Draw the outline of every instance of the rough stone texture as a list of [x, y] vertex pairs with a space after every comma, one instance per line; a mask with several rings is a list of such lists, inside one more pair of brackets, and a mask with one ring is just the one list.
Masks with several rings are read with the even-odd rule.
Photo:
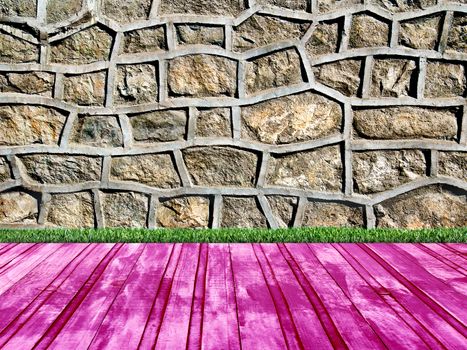
[[353, 125], [358, 136], [366, 138], [377, 139], [397, 139], [424, 138], [454, 140], [457, 135], [458, 126], [455, 111], [448, 109], [437, 108], [437, 109], [418, 107], [385, 107], [387, 108], [363, 109], [354, 110], [354, 120]]
[[18, 63], [37, 62], [39, 59], [39, 50], [37, 46], [28, 42], [24, 40], [19, 39], [9, 34], [0, 31], [0, 63]]
[[102, 0], [101, 11], [104, 15], [117, 22], [124, 23], [128, 23], [137, 20], [142, 20], [146, 19], [149, 13], [150, 8], [151, 4], [151, 0], [127, 0], [123, 1], [117, 0]]
[[302, 226], [323, 227], [362, 227], [364, 223], [363, 214], [363, 208], [361, 207], [352, 205], [348, 203], [340, 202], [313, 201], [306, 204], [303, 216]]
[[156, 67], [151, 64], [141, 64], [137, 65], [126, 65], [118, 66], [117, 70], [114, 94], [114, 103], [121, 105], [132, 105], [156, 102], [158, 97], [158, 87], [156, 71]]
[[9, 106], [0, 106], [0, 145], [7, 145], [9, 146], [35, 144], [42, 144], [49, 145], [58, 143], [66, 118], [66, 116], [54, 109], [41, 106], [34, 106], [13, 105]]
[[349, 41], [349, 47], [352, 48], [374, 47], [381, 46], [387, 46], [389, 38], [389, 25], [386, 23], [374, 17], [364, 14], [353, 15]]
[[169, 62], [168, 75], [168, 87], [171, 94], [177, 96], [201, 97], [218, 96], [234, 96], [236, 89], [236, 85], [237, 63], [233, 60], [219, 56], [207, 55], [197, 55], [177, 57]]
[[183, 151], [183, 156], [186, 166], [194, 184], [198, 186], [220, 186], [229, 187], [233, 186], [248, 187], [253, 187], [255, 183], [256, 179], [258, 156], [254, 153], [228, 147], [222, 147], [212, 146], [210, 147], [196, 147], [187, 149]]
[[32, 224], [37, 222], [38, 210], [38, 203], [36, 198], [25, 192], [9, 192], [5, 193], [0, 193], [0, 224], [12, 224], [16, 223], [27, 224]]
[[52, 195], [46, 220], [46, 225], [50, 226], [70, 228], [93, 228], [95, 225], [93, 199], [90, 192], [80, 192], [82, 193], [62, 194]]
[[148, 207], [148, 197], [144, 194], [132, 192], [116, 192], [114, 193], [104, 193], [101, 195], [102, 199], [103, 214], [105, 227], [146, 227]]
[[289, 21], [278, 17], [268, 16], [254, 15], [235, 28], [233, 34], [233, 50], [241, 52], [254, 48], [268, 45], [283, 40], [294, 39], [298, 40], [303, 36], [311, 24], [308, 22]]
[[74, 34], [60, 41], [51, 44], [51, 53], [50, 57], [52, 63], [73, 64], [86, 64], [94, 62], [107, 60], [109, 59], [112, 42], [112, 36], [106, 31], [97, 26], [92, 27]]
[[370, 95], [377, 97], [389, 97], [414, 96], [415, 92], [413, 87], [416, 80], [416, 74], [414, 74], [416, 67], [415, 61], [402, 59], [375, 59], [372, 71], [372, 78], [370, 90]]
[[465, 66], [461, 64], [450, 63], [446, 63], [435, 61], [429, 61], [427, 64], [425, 91], [425, 97], [446, 97], [463, 96], [466, 90], [466, 77]]
[[46, 72], [32, 72], [30, 73], [0, 73], [0, 92], [10, 92], [30, 94], [35, 94], [47, 97], [52, 97], [54, 85], [54, 75]]
[[317, 0], [319, 12], [321, 13], [330, 12], [334, 12], [338, 10], [342, 10], [351, 6], [358, 5], [356, 4], [361, 4], [362, 1], [358, 0]]
[[301, 69], [301, 63], [300, 58], [296, 50], [292, 49], [284, 51], [280, 51], [263, 57], [257, 58], [247, 62], [246, 67], [245, 79], [246, 93], [251, 94], [257, 93], [266, 90], [300, 83], [303, 81]]
[[309, 40], [306, 45], [307, 52], [311, 57], [316, 56], [334, 53], [338, 51], [339, 37], [339, 23], [333, 22], [319, 22], [315, 28]]
[[241, 11], [245, 10], [245, 1], [241, 0], [161, 0], [160, 14], [188, 14], [226, 16], [232, 17], [238, 15]]
[[223, 199], [221, 213], [221, 227], [229, 227], [250, 228], [267, 227], [266, 219], [260, 208], [259, 210], [258, 204], [254, 197], [224, 197]]
[[67, 19], [72, 16], [77, 14], [82, 8], [82, 0], [48, 0], [46, 8], [46, 19], [48, 23], [54, 23], [62, 21]]
[[447, 40], [447, 45], [446, 49], [448, 52], [451, 51], [460, 52], [466, 54], [467, 52], [467, 15], [460, 14], [456, 14], [453, 18], [452, 26], [450, 28]]
[[221, 26], [207, 26], [196, 24], [190, 24], [188, 25], [178, 25], [174, 28], [176, 28], [177, 37], [177, 41], [179, 45], [194, 45], [199, 44], [206, 45], [223, 46], [224, 42], [224, 28]]
[[268, 185], [298, 188], [316, 191], [331, 192], [341, 191], [342, 185], [342, 172], [343, 168], [339, 146], [335, 145], [316, 149], [308, 151], [304, 151], [287, 155], [273, 155], [270, 160], [266, 181]]
[[187, 121], [187, 110], [161, 110], [131, 116], [130, 121], [132, 129], [133, 137], [136, 142], [150, 143], [155, 142], [166, 142], [170, 141], [183, 140], [185, 137]]
[[139, 53], [150, 52], [155, 52], [167, 49], [166, 48], [166, 43], [164, 27], [162, 26], [155, 26], [155, 27], [136, 30], [128, 32], [124, 34], [120, 48], [120, 53], [123, 54]]
[[11, 179], [11, 172], [10, 168], [9, 163], [6, 158], [2, 157], [0, 157], [0, 183], [5, 181]]
[[360, 83], [360, 76], [362, 68], [362, 61], [360, 60], [348, 59], [314, 67], [315, 77], [316, 81], [328, 86], [338, 91], [347, 96], [356, 96], [359, 91]]
[[453, 177], [467, 182], [467, 152], [439, 152], [439, 159], [438, 172], [440, 175]]
[[269, 5], [271, 6], [285, 8], [285, 9], [303, 11], [307, 10], [307, 0], [257, 0], [257, 3], [265, 5]]
[[119, 147], [123, 146], [123, 136], [117, 118], [113, 116], [80, 116], [74, 123], [69, 142], [78, 144], [96, 147]]
[[352, 162], [354, 189], [357, 193], [361, 193], [365, 194], [385, 191], [399, 186], [405, 183], [419, 179], [426, 175], [426, 162], [425, 155], [420, 150], [404, 150], [400, 151], [378, 151], [354, 152]]
[[466, 195], [465, 191], [455, 194], [452, 190], [436, 185], [414, 190], [383, 202], [375, 207], [376, 219], [376, 226], [379, 227], [419, 229], [424, 228], [451, 227], [463, 227], [467, 226], [467, 208]]
[[298, 201], [297, 197], [279, 196], [268, 196], [267, 199], [271, 208], [273, 214], [278, 224], [278, 226], [284, 228], [292, 226], [296, 209], [297, 209]]
[[326, 136], [340, 131], [342, 120], [342, 111], [339, 104], [321, 95], [311, 92], [307, 92], [300, 94], [287, 96], [280, 98], [267, 101], [254, 105], [242, 108], [242, 119], [244, 123], [243, 132], [243, 136], [247, 138], [270, 144], [284, 144], [305, 141]]
[[174, 167], [174, 164], [169, 154], [147, 154], [149, 155], [126, 156], [112, 157], [110, 176], [112, 180], [137, 182], [143, 184], [154, 187], [167, 189], [168, 188], [175, 188], [180, 186], [180, 182], [179, 177]]
[[209, 224], [210, 210], [210, 203], [208, 198], [191, 196], [190, 197], [176, 198], [161, 202], [158, 207], [156, 216], [158, 227], [174, 228], [207, 228]]
[[65, 101], [80, 105], [88, 105], [92, 106], [103, 105], [105, 97], [106, 73], [104, 72], [97, 72], [93, 73], [88, 73], [80, 75], [75, 75], [65, 76], [63, 79], [64, 93], [63, 91]]
[[35, 154], [18, 157], [21, 172], [23, 176], [28, 182], [40, 184], [59, 185], [65, 185], [76, 184], [91, 181], [99, 181], [101, 176], [102, 159], [99, 157], [95, 157], [76, 155]]
[[196, 130], [195, 135], [199, 137], [230, 137], [232, 133], [231, 128], [231, 123], [230, 110], [227, 108], [215, 108], [211, 109], [198, 109], [196, 120]]
[[37, 0], [2, 0], [0, 3], [0, 16], [12, 16], [31, 17], [35, 17], [36, 13], [36, 6]]
[[380, 7], [393, 13], [397, 13], [401, 12], [422, 10], [430, 7], [436, 5], [437, 0], [420, 0], [416, 1], [410, 0], [401, 0], [397, 1], [385, 0], [371, 0], [371, 3]]
[[400, 30], [399, 42], [401, 45], [416, 49], [421, 49], [434, 50], [438, 44], [441, 21], [441, 16], [432, 16], [430, 17], [425, 17], [412, 20], [401, 23]]

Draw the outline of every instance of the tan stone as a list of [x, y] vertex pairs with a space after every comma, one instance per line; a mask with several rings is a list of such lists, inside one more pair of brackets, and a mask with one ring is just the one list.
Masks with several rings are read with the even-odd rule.
[[148, 204], [149, 201], [146, 195], [134, 192], [117, 192], [113, 193], [102, 193], [102, 200], [104, 223], [105, 227], [126, 227], [143, 228], [147, 226]]
[[467, 85], [466, 74], [464, 65], [460, 64], [442, 62], [432, 61], [427, 62], [425, 86], [425, 97], [448, 97], [463, 96]]
[[287, 86], [303, 82], [301, 67], [301, 62], [300, 57], [295, 49], [288, 49], [288, 50], [276, 52], [247, 62], [245, 70], [245, 85], [247, 94], [254, 94], [265, 90]]
[[0, 31], [0, 63], [19, 63], [38, 62], [39, 58], [39, 51], [38, 46], [30, 43], [24, 40], [19, 39], [9, 34]]
[[439, 152], [439, 158], [438, 173], [439, 175], [448, 176], [460, 179], [460, 180], [467, 181], [467, 152]]
[[243, 107], [241, 114], [244, 125], [242, 132], [243, 136], [255, 140], [270, 144], [282, 144], [300, 142], [327, 136], [331, 134], [340, 132], [342, 120], [342, 110], [339, 104], [321, 95], [311, 92], [306, 92], [265, 101], [255, 105]]
[[131, 116], [130, 121], [134, 140], [138, 142], [150, 143], [155, 142], [164, 142], [182, 140], [185, 138], [187, 122], [188, 118], [186, 110], [159, 110]]
[[163, 26], [155, 26], [155, 27], [136, 30], [127, 32], [124, 34], [120, 49], [120, 53], [129, 54], [135, 53], [154, 52], [165, 50], [166, 46], [165, 31]]
[[353, 118], [353, 124], [356, 132], [359, 137], [375, 139], [404, 139], [423, 138], [452, 140], [456, 139], [458, 130], [456, 114], [455, 110], [436, 108], [410, 107], [385, 107], [370, 109], [359, 109], [354, 111]]
[[319, 22], [316, 26], [309, 40], [306, 45], [306, 50], [310, 57], [322, 55], [335, 53], [338, 49], [339, 35], [339, 23], [335, 22]]
[[17, 145], [40, 144], [50, 145], [58, 143], [66, 118], [63, 114], [56, 110], [48, 107], [25, 105], [13, 105], [9, 106], [0, 106], [0, 145], [5, 145], [12, 146]]
[[386, 23], [374, 17], [364, 14], [357, 14], [352, 17], [352, 23], [350, 32], [349, 43], [349, 48], [361, 48], [368, 47], [387, 46], [389, 38], [389, 25]]
[[9, 92], [31, 94], [35, 94], [47, 97], [52, 97], [55, 79], [53, 74], [42, 72], [31, 72], [29, 73], [0, 73], [0, 92]]
[[161, 0], [160, 14], [185, 14], [225, 16], [234, 17], [236, 16], [245, 9], [245, 2], [242, 0]]
[[467, 226], [467, 213], [466, 192], [453, 189], [439, 185], [434, 185], [428, 187], [420, 188], [387, 200], [381, 203], [375, 207], [376, 221], [376, 226], [383, 228], [405, 228], [409, 229], [463, 227]]
[[95, 106], [104, 104], [106, 81], [106, 72], [95, 72], [93, 73], [89, 73], [78, 75], [65, 76], [63, 79], [64, 91], [64, 99], [65, 101], [80, 105], [86, 105]]
[[9, 163], [5, 157], [0, 157], [0, 182], [3, 182], [7, 180], [11, 179], [11, 172], [10, 168]]
[[0, 193], [0, 224], [12, 224], [16, 223], [29, 224], [37, 223], [38, 209], [38, 204], [36, 199], [32, 196], [24, 192], [8, 192], [6, 193]]
[[179, 177], [175, 169], [173, 160], [169, 154], [144, 154], [146, 155], [124, 156], [113, 157], [111, 163], [111, 171], [110, 176], [112, 180], [136, 182], [137, 183], [159, 188], [175, 188], [180, 186], [180, 182]]
[[306, 203], [303, 219], [302, 226], [317, 227], [362, 227], [364, 223], [363, 214], [363, 208], [359, 206], [353, 205], [351, 203], [319, 201]]
[[228, 58], [218, 56], [199, 54], [201, 55], [182, 56], [174, 59], [169, 62], [168, 73], [168, 82], [169, 92], [173, 95], [196, 97], [223, 96], [234, 96], [236, 92], [236, 86], [237, 64], [235, 61]]
[[425, 9], [430, 7], [436, 5], [437, 0], [420, 0], [416, 1], [410, 0], [400, 0], [396, 1], [388, 0], [371, 0], [371, 3], [382, 8], [391, 12], [392, 13], [404, 12], [415, 11]]
[[174, 228], [207, 228], [209, 224], [209, 207], [210, 203], [208, 198], [190, 196], [188, 197], [178, 198], [162, 201], [157, 208], [157, 222], [159, 227]]
[[196, 128], [195, 135], [199, 137], [232, 137], [231, 125], [230, 110], [227, 108], [213, 108], [211, 109], [199, 109], [196, 118]]
[[224, 197], [222, 202], [221, 217], [221, 227], [228, 228], [228, 227], [235, 228], [233, 227], [244, 228], [256, 228], [267, 227], [267, 221], [261, 209], [259, 209], [257, 200], [253, 197]]
[[281, 196], [267, 196], [267, 199], [271, 208], [272, 213], [274, 216], [279, 227], [283, 228], [292, 227], [296, 209], [297, 209], [298, 201], [297, 197]]
[[258, 157], [256, 153], [228, 147], [209, 146], [211, 147], [196, 147], [183, 150], [183, 156], [189, 173], [193, 181], [194, 185], [211, 187], [216, 186], [231, 187], [229, 186], [253, 187], [256, 180]]
[[179, 45], [194, 45], [199, 44], [206, 45], [223, 46], [224, 42], [224, 28], [221, 26], [216, 26], [193, 24], [189, 24], [185, 25], [176, 25], [177, 40]]
[[400, 26], [400, 31], [399, 42], [401, 45], [416, 49], [420, 49], [435, 50], [438, 42], [441, 20], [441, 16], [430, 16], [402, 22]]
[[2, 0], [0, 3], [0, 17], [7, 16], [36, 17], [36, 8], [37, 0]]
[[308, 7], [308, 3], [307, 0], [258, 0], [257, 3], [277, 7], [279, 7], [291, 10], [300, 11], [306, 11]]
[[82, 8], [82, 0], [48, 0], [46, 8], [46, 15], [47, 23], [54, 23], [62, 21], [67, 19], [74, 15], [78, 14], [78, 13]]
[[423, 178], [427, 173], [425, 155], [420, 150], [398, 150], [396, 151], [377, 151], [353, 152], [352, 164], [353, 174], [354, 188], [356, 192], [365, 194], [385, 191], [399, 186], [405, 183]]
[[137, 20], [142, 20], [147, 19], [150, 10], [151, 4], [151, 0], [127, 0], [123, 1], [119, 0], [102, 0], [101, 10], [104, 15], [108, 17], [117, 22], [124, 23], [128, 23], [133, 22]]
[[402, 59], [375, 59], [372, 71], [372, 77], [370, 89], [370, 95], [377, 97], [389, 97], [414, 96], [415, 92], [413, 88], [416, 77], [416, 66], [415, 61]]
[[334, 192], [342, 190], [342, 171], [343, 167], [341, 157], [339, 145], [334, 145], [306, 151], [283, 155], [273, 155], [269, 163], [266, 181], [268, 185], [306, 189], [318, 191], [332, 191]]
[[451, 51], [458, 52], [466, 54], [467, 52], [467, 15], [463, 14], [455, 14], [453, 18], [452, 24], [448, 34], [446, 51]]
[[320, 13], [330, 12], [334, 12], [340, 10], [349, 8], [358, 4], [360, 4], [363, 2], [360, 0], [318, 0], [318, 8]]
[[149, 103], [153, 103], [157, 101], [158, 95], [158, 88], [156, 72], [156, 67], [151, 64], [140, 64], [136, 65], [126, 65], [118, 66], [117, 69], [116, 79], [114, 93], [114, 98], [115, 104], [122, 105], [131, 105]]
[[360, 78], [362, 66], [362, 60], [347, 59], [318, 66], [313, 68], [316, 81], [328, 86], [338, 91], [347, 96], [356, 96], [359, 91], [360, 83]]
[[70, 138], [70, 142], [73, 143], [96, 147], [123, 147], [123, 136], [117, 118], [114, 116], [80, 116], [76, 121], [73, 126]]
[[92, 195], [88, 192], [82, 192], [80, 193], [60, 194], [52, 195], [46, 220], [46, 225], [51, 226], [67, 228], [93, 228], [95, 224], [94, 213], [94, 205]]

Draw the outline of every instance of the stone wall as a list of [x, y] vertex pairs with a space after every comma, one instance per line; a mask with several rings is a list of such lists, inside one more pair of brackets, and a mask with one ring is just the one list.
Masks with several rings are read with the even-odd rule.
[[85, 0], [0, 0], [0, 225], [4, 227], [260, 227], [319, 226], [410, 227], [467, 226], [467, 116], [466, 109], [467, 11], [466, 1], [430, 0], [339, 0]]

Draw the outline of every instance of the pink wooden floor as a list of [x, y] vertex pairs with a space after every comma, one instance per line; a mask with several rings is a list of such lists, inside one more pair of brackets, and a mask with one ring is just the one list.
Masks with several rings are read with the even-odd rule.
[[7, 349], [178, 349], [191, 348], [218, 349], [346, 349], [467, 349], [467, 245], [455, 244], [254, 244], [184, 244], [0, 244], [0, 349]]

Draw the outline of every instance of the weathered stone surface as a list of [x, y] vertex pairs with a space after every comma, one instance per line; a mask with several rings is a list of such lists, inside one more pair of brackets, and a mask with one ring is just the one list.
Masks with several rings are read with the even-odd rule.
[[150, 143], [155, 142], [164, 142], [182, 140], [185, 138], [188, 115], [186, 110], [160, 110], [136, 115], [130, 117], [134, 140], [138, 142]]
[[454, 177], [462, 180], [467, 182], [467, 152], [439, 152], [439, 157], [438, 174], [440, 175]]
[[252, 94], [260, 92], [264, 90], [301, 83], [303, 80], [301, 70], [301, 61], [296, 49], [288, 49], [288, 50], [276, 52], [247, 62], [246, 67], [245, 79], [246, 93], [248, 94]]
[[185, 25], [176, 25], [177, 40], [179, 45], [192, 45], [199, 44], [219, 46], [223, 46], [224, 42], [224, 28], [221, 26], [213, 26], [194, 24], [189, 24]]
[[88, 105], [92, 106], [99, 105], [103, 105], [105, 97], [106, 76], [106, 72], [96, 72], [92, 73], [77, 75], [64, 76], [63, 80], [64, 90], [64, 99], [65, 101], [80, 105]]
[[362, 60], [347, 59], [314, 67], [315, 76], [315, 80], [338, 91], [347, 96], [356, 96], [359, 91], [360, 83], [361, 85], [360, 78], [362, 67]]
[[245, 2], [242, 0], [161, 0], [160, 14], [186, 14], [209, 15], [218, 15], [234, 17], [236, 16], [245, 9]]
[[0, 31], [0, 63], [19, 63], [38, 62], [39, 58], [39, 51], [38, 46], [30, 43], [24, 40], [19, 39], [9, 34]]
[[292, 227], [295, 213], [298, 204], [298, 200], [296, 197], [282, 196], [267, 196], [267, 199], [271, 208], [273, 214], [279, 227], [283, 228]]
[[97, 26], [92, 27], [76, 33], [60, 41], [51, 43], [51, 63], [76, 64], [86, 64], [99, 61], [104, 61], [109, 59], [112, 43], [112, 36], [106, 31]]
[[354, 188], [356, 192], [365, 194], [385, 191], [399, 186], [405, 183], [422, 178], [426, 175], [426, 160], [423, 152], [416, 150], [400, 150], [394, 151], [378, 151], [354, 152], [352, 161]]
[[101, 9], [102, 13], [106, 16], [117, 22], [126, 23], [132, 22], [136, 20], [143, 20], [148, 17], [151, 5], [151, 0], [127, 0], [123, 1], [117, 0], [103, 0], [102, 2]]
[[70, 142], [73, 143], [96, 147], [119, 147], [123, 146], [123, 138], [119, 123], [116, 117], [112, 116], [80, 116], [74, 123], [70, 138]]
[[356, 48], [371, 47], [382, 46], [387, 46], [389, 39], [389, 25], [386, 23], [374, 17], [364, 14], [357, 14], [352, 17], [352, 22], [349, 40], [349, 48]]
[[183, 150], [183, 156], [189, 173], [195, 185], [204, 186], [230, 186], [253, 187], [256, 180], [258, 157], [256, 153], [228, 147], [209, 146], [211, 147], [196, 147]]
[[149, 201], [147, 196], [143, 194], [132, 192], [118, 192], [114, 193], [102, 193], [102, 200], [104, 223], [105, 227], [135, 227], [139, 228], [146, 227], [148, 211], [148, 203]]
[[8, 145], [12, 146], [16, 145], [43, 144], [49, 145], [58, 143], [66, 118], [63, 114], [54, 109], [46, 107], [38, 106], [12, 105], [8, 106], [0, 106], [0, 145]]
[[306, 189], [320, 191], [340, 191], [342, 187], [342, 169], [343, 169], [340, 151], [340, 147], [336, 145], [285, 155], [273, 155], [269, 163], [266, 181], [268, 185]]
[[437, 0], [420, 0], [416, 1], [410, 0], [401, 0], [397, 1], [385, 0], [371, 0], [371, 3], [381, 7], [384, 9], [394, 13], [421, 10], [436, 5]]
[[11, 16], [32, 17], [36, 17], [36, 6], [37, 0], [2, 0], [0, 3], [0, 17], [5, 16]]
[[417, 189], [385, 201], [375, 207], [376, 221], [376, 227], [403, 228], [414, 229], [444, 227], [463, 227], [467, 226], [467, 212], [466, 193], [461, 191], [456, 194], [453, 190], [439, 185], [426, 187]]
[[275, 7], [279, 7], [292, 10], [297, 10], [306, 11], [308, 6], [306, 0], [258, 0], [257, 3], [266, 5], [270, 5]]
[[221, 227], [257, 228], [262, 227], [267, 227], [267, 222], [265, 216], [259, 208], [259, 205], [254, 197], [224, 197], [222, 202], [221, 221]]
[[447, 44], [446, 51], [455, 51], [463, 53], [467, 53], [467, 15], [459, 14], [454, 14], [452, 25], [450, 29], [447, 40]]
[[279, 41], [293, 39], [299, 40], [303, 36], [311, 24], [308, 22], [286, 20], [278, 17], [258, 15], [254, 15], [233, 29], [233, 39], [232, 43], [234, 51], [238, 51], [242, 52], [250, 49], [268, 45]]
[[46, 72], [31, 72], [29, 73], [0, 73], [0, 92], [10, 92], [30, 94], [36, 94], [48, 97], [52, 97], [54, 82], [54, 75]]
[[309, 40], [306, 45], [306, 50], [310, 57], [321, 55], [330, 54], [337, 52], [338, 48], [339, 38], [339, 23], [335, 22], [319, 22], [316, 26]]
[[339, 202], [317, 201], [306, 203], [302, 224], [302, 226], [321, 227], [362, 227], [364, 223], [363, 214], [363, 208], [359, 206], [353, 205], [351, 203]]
[[90, 192], [79, 192], [81, 193], [61, 194], [52, 195], [46, 220], [46, 225], [67, 228], [93, 228], [95, 224], [93, 199]]
[[7, 180], [11, 179], [11, 172], [9, 164], [6, 158], [4, 157], [0, 157], [0, 182], [3, 182]]
[[226, 108], [214, 108], [210, 109], [199, 109], [196, 118], [196, 128], [195, 135], [199, 137], [231, 137], [232, 133], [231, 128], [231, 124], [230, 109]]
[[437, 109], [418, 107], [388, 107], [384, 108], [364, 109], [354, 111], [354, 127], [358, 136], [366, 138], [377, 139], [401, 139], [420, 138], [443, 139], [452, 140], [456, 139], [458, 127], [455, 111], [448, 109], [435, 108]]
[[48, 23], [54, 23], [62, 21], [67, 19], [72, 16], [77, 14], [82, 8], [82, 0], [48, 0], [46, 8], [46, 19]]
[[111, 173], [110, 175], [112, 180], [127, 181], [135, 182], [159, 188], [174, 188], [180, 186], [180, 181], [170, 154], [144, 154], [146, 155], [128, 156], [123, 156], [113, 157], [111, 163]]
[[120, 49], [121, 54], [141, 53], [148, 52], [155, 52], [165, 50], [166, 46], [165, 31], [163, 26], [156, 26], [151, 28], [147, 28], [126, 32], [123, 37]]
[[438, 42], [441, 20], [441, 16], [430, 16], [407, 21], [401, 23], [400, 27], [399, 42], [401, 45], [416, 49], [424, 49], [435, 50]]
[[38, 154], [37, 154], [32, 155], [20, 156], [18, 158], [21, 172], [28, 181], [33, 183], [61, 185], [82, 183], [89, 181], [99, 181], [101, 176], [101, 171], [102, 159], [98, 157], [75, 155]]
[[114, 100], [116, 104], [131, 105], [156, 102], [158, 97], [158, 88], [156, 72], [156, 67], [151, 64], [139, 64], [137, 65], [126, 65], [118, 66], [117, 69], [116, 79], [114, 93]]
[[317, 0], [319, 12], [323, 13], [326, 12], [332, 12], [336, 11], [356, 5], [361, 3], [361, 0]]
[[448, 97], [463, 96], [467, 85], [465, 66], [460, 64], [432, 61], [428, 61], [427, 65], [425, 85], [425, 97]]
[[200, 54], [202, 55], [181, 56], [174, 59], [169, 62], [168, 73], [168, 82], [169, 92], [173, 95], [188, 96], [192, 97], [227, 96], [234, 96], [236, 89], [236, 85], [237, 65], [236, 61], [224, 57]]
[[15, 223], [32, 224], [37, 222], [38, 210], [38, 204], [36, 198], [24, 192], [8, 192], [6, 193], [0, 193], [0, 224], [11, 224]]
[[284, 144], [305, 141], [322, 137], [327, 136], [331, 134], [340, 132], [342, 121], [342, 110], [339, 104], [321, 95], [311, 92], [300, 93], [270, 100], [251, 106], [242, 107], [241, 117], [244, 123], [242, 133], [248, 138], [270, 144]]
[[414, 96], [416, 92], [413, 87], [416, 82], [416, 74], [414, 74], [416, 67], [415, 61], [403, 59], [375, 59], [372, 71], [372, 77], [370, 89], [370, 96], [381, 97], [389, 97]]
[[210, 203], [208, 198], [202, 197], [189, 196], [189, 197], [178, 198], [162, 201], [157, 208], [157, 223], [159, 227], [174, 228], [207, 228], [209, 224], [209, 215], [210, 217], [209, 209]]

